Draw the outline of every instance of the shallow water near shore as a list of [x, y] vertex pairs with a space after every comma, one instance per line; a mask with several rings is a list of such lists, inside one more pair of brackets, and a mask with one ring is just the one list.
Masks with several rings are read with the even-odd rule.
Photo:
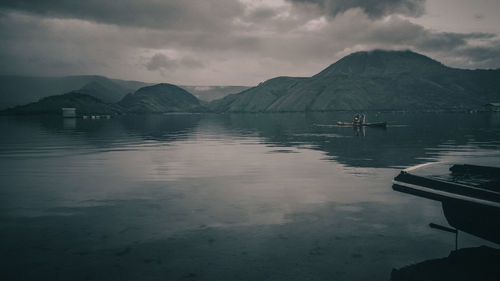
[[[336, 121], [350, 121], [352, 112], [329, 113], [237, 114], [212, 115], [194, 114], [127, 116], [99, 120], [65, 119], [57, 117], [0, 117], [0, 248], [2, 252], [1, 280], [389, 280], [392, 269], [429, 259], [447, 256], [455, 245], [455, 236], [428, 228], [430, 222], [447, 225], [440, 203], [392, 191], [391, 181], [403, 168], [422, 163], [440, 161], [500, 166], [500, 113], [368, 113], [368, 122], [388, 121], [388, 129], [337, 127]], [[461, 248], [493, 244], [461, 232], [459, 243]]]

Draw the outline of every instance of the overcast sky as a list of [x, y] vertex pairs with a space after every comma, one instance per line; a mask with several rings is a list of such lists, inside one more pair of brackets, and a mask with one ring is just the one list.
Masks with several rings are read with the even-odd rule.
[[500, 0], [254, 0], [85, 0], [1, 0], [0, 5], [0, 74], [43, 75], [63, 75], [96, 74], [115, 78], [153, 82], [166, 82], [185, 85], [253, 85], [276, 76], [311, 76], [347, 54], [360, 50], [383, 49], [408, 49], [425, 54], [450, 66], [462, 68], [500, 68]]

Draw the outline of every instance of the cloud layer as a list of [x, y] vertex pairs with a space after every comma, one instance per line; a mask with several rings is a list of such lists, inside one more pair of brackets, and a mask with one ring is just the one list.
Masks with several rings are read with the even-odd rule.
[[[196, 85], [228, 85], [233, 84], [252, 85], [278, 75], [311, 76], [343, 56], [355, 51], [377, 48], [392, 49], [410, 49], [423, 53], [454, 67], [477, 68], [500, 68], [500, 40], [495, 32], [450, 32], [428, 28], [412, 20], [426, 12], [424, 0], [385, 0], [381, 1], [357, 0], [239, 0], [129, 1], [77, 1], [65, 0], [31, 1], [0, 1], [0, 45], [0, 74], [58, 75], [77, 74], [97, 74], [126, 79]], [[476, 20], [477, 11], [471, 11], [471, 20]]]
[[360, 9], [371, 18], [379, 18], [387, 15], [396, 14], [402, 14], [410, 16], [420, 16], [424, 13], [425, 7], [425, 0], [375, 0], [377, 1], [369, 0], [289, 0], [292, 2], [298, 4], [310, 4], [315, 5], [323, 12], [331, 16], [335, 16], [344, 12], [350, 9], [356, 8]]
[[239, 2], [230, 0], [205, 1], [193, 0], [171, 1], [145, 0], [138, 1], [134, 0], [122, 0], [118, 1], [110, 0], [36, 0], [1, 0], [0, 8], [7, 11], [22, 11], [46, 17], [87, 20], [100, 23], [149, 28], [186, 30], [204, 27], [211, 27], [220, 28], [235, 14], [241, 13], [245, 7]]

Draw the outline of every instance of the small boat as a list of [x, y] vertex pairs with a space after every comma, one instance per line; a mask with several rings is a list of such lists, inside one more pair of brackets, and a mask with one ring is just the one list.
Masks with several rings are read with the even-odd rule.
[[353, 122], [346, 122], [338, 121], [337, 124], [339, 126], [345, 126], [360, 127], [364, 126], [369, 127], [380, 127], [384, 128], [387, 126], [387, 122], [369, 123], [366, 122], [366, 115], [364, 114], [355, 114], [353, 118]]
[[401, 171], [399, 175], [394, 178], [392, 188], [397, 191], [442, 202], [443, 211], [449, 224], [455, 228], [498, 244], [500, 244], [500, 168], [496, 167], [483, 166], [464, 164], [433, 163], [415, 166]]
[[357, 127], [361, 126], [374, 127], [381, 127], [385, 128], [387, 126], [387, 122], [369, 123], [362, 123], [344, 122], [338, 121], [337, 124], [339, 126], [352, 126]]

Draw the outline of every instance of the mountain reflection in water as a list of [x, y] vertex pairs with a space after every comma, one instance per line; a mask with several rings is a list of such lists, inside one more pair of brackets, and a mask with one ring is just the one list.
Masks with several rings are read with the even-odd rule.
[[[407, 196], [391, 191], [391, 181], [401, 168], [430, 161], [479, 161], [485, 164], [500, 163], [500, 115], [435, 113], [408, 114], [400, 113], [369, 113], [367, 122], [388, 121], [388, 129], [366, 128], [364, 133], [335, 125], [338, 120], [351, 120], [352, 112], [334, 113], [233, 114], [213, 115], [133, 115], [101, 120], [65, 120], [55, 117], [0, 117], [0, 183], [0, 242], [4, 280], [247, 280], [389, 280], [392, 269], [428, 259], [447, 256], [454, 245], [454, 238], [428, 228], [428, 222], [447, 224], [439, 203]], [[494, 246], [465, 233], [460, 238], [460, 247]]]

